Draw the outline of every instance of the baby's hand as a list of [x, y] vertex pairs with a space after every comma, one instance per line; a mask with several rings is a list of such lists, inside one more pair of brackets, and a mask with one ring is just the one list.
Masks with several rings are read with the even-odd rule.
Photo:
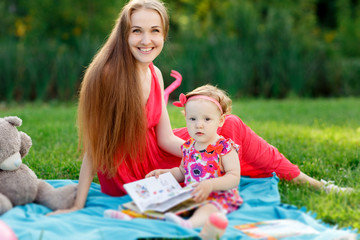
[[158, 178], [160, 174], [167, 172], [163, 169], [157, 169], [155, 170], [154, 170], [148, 173], [145, 177], [146, 178], [152, 177], [155, 176], [155, 178]]
[[211, 182], [206, 180], [201, 182], [200, 182], [193, 185], [194, 189], [192, 192], [193, 200], [196, 202], [200, 202], [205, 201], [213, 190], [213, 187]]

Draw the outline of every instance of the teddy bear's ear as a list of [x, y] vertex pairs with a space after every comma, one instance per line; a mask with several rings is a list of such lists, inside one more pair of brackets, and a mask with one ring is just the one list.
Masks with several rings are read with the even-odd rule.
[[19, 117], [13, 116], [8, 116], [10, 117], [5, 117], [4, 120], [8, 122], [12, 125], [16, 127], [17, 127], [21, 126], [22, 122], [22, 121]]
[[30, 137], [25, 133], [21, 131], [18, 133], [20, 133], [21, 143], [20, 152], [21, 158], [23, 158], [28, 154], [29, 150], [30, 149], [32, 145], [32, 141]]

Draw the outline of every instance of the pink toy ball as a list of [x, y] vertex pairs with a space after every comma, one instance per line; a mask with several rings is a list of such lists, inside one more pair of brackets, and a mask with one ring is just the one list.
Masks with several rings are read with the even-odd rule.
[[15, 234], [12, 230], [7, 224], [0, 220], [0, 239], [3, 240], [17, 240], [17, 238]]

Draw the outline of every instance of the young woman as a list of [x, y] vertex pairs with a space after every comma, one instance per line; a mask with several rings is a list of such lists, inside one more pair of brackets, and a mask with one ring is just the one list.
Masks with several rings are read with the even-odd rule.
[[[74, 206], [70, 209], [61, 210], [54, 213], [63, 213], [77, 210], [84, 207], [88, 193], [94, 174], [98, 174], [102, 192], [114, 196], [120, 196], [126, 194], [122, 184], [143, 178], [147, 173], [155, 169], [170, 168], [180, 165], [182, 155], [180, 147], [189, 136], [186, 128], [172, 130], [164, 99], [164, 87], [162, 75], [159, 69], [152, 63], [162, 50], [169, 28], [169, 20], [166, 9], [160, 0], [131, 0], [124, 6], [114, 27], [107, 41], [94, 58], [85, 74], [81, 87], [78, 111], [79, 139], [80, 143], [83, 148], [83, 160], [80, 172], [77, 196]], [[297, 166], [292, 164], [272, 146], [267, 143], [248, 128], [238, 117], [231, 115], [225, 119], [223, 127], [219, 130], [220, 135], [231, 139], [242, 148], [239, 154], [242, 175], [257, 177], [271, 176], [272, 172], [276, 172], [279, 177], [296, 182], [307, 183], [318, 188], [323, 187], [322, 183], [302, 173]]]

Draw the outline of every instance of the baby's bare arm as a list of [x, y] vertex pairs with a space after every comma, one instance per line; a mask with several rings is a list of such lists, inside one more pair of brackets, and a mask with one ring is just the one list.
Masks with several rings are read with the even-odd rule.
[[240, 182], [240, 164], [237, 152], [233, 149], [227, 154], [222, 157], [222, 165], [225, 175], [217, 178], [208, 179], [198, 183], [194, 185], [195, 188], [192, 193], [195, 201], [200, 202], [206, 200], [211, 192], [216, 191], [224, 190], [228, 190], [238, 186]]

